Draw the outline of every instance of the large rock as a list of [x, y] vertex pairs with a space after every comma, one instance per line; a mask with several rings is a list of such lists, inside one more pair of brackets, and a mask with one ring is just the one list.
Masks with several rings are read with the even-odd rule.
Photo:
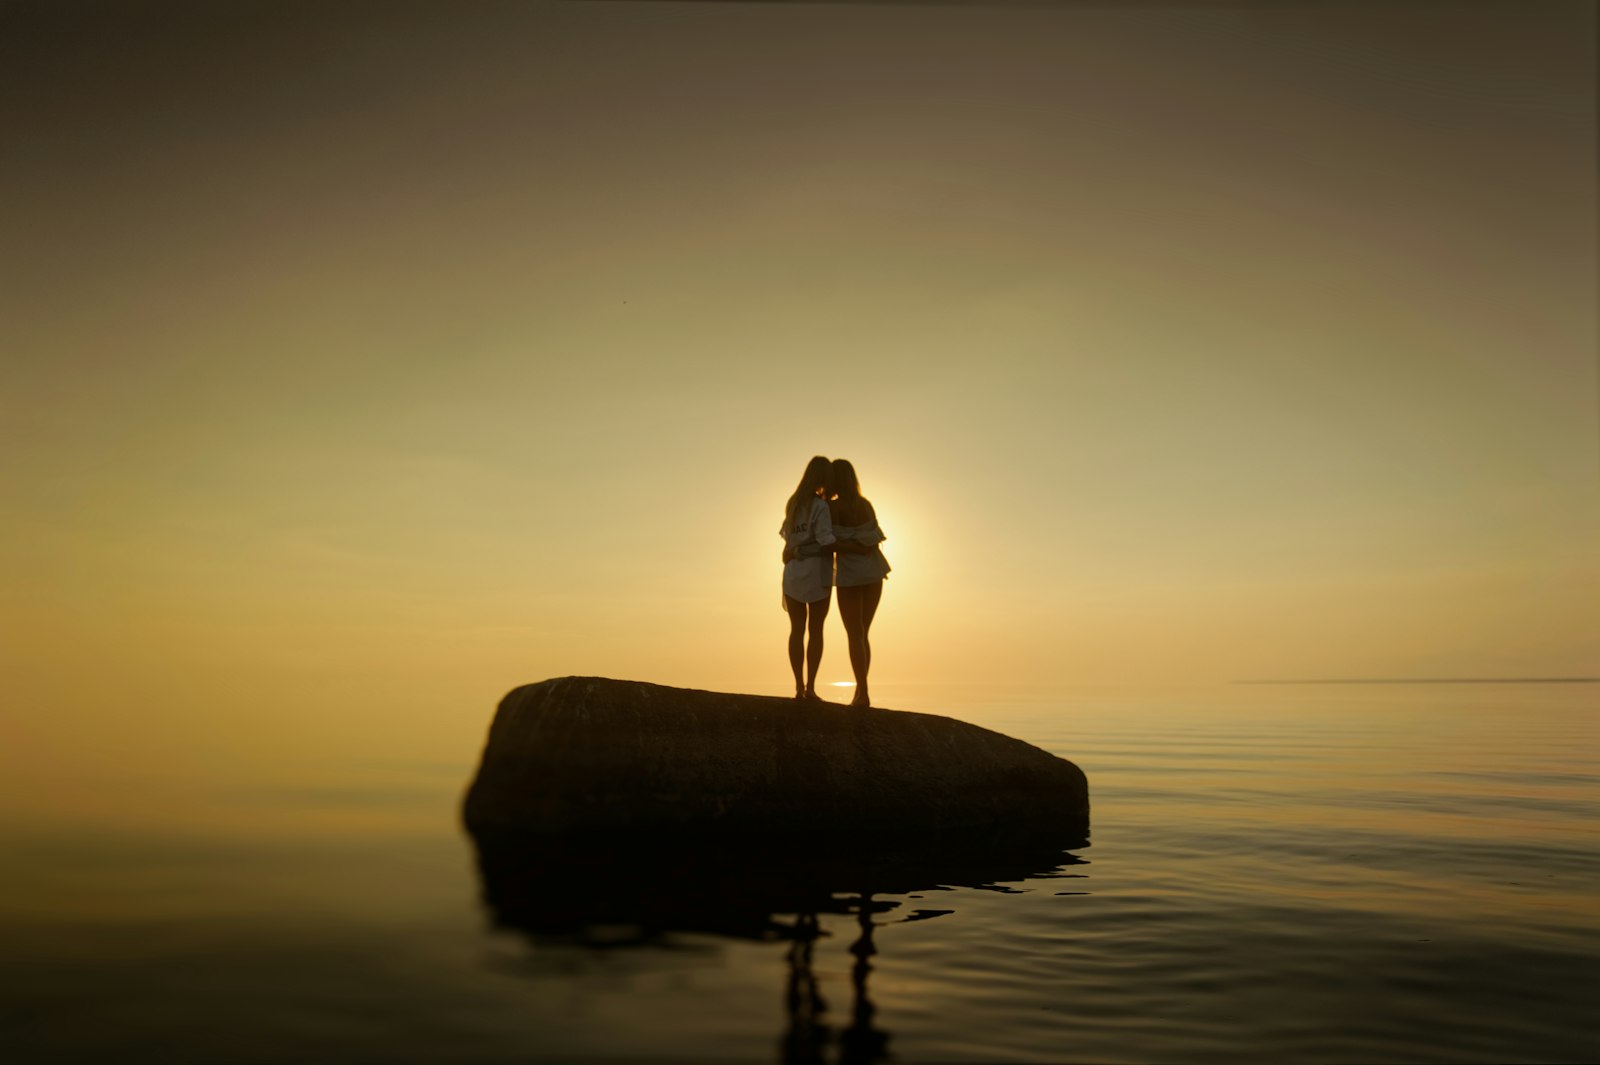
[[785, 835], [899, 837], [933, 834], [1087, 836], [1087, 779], [1076, 765], [1023, 742], [971, 724], [933, 715], [759, 696], [716, 693], [600, 678], [568, 677], [516, 688], [499, 704], [479, 770], [465, 799], [464, 820], [478, 839], [504, 831], [525, 834], [696, 832], [751, 839]]

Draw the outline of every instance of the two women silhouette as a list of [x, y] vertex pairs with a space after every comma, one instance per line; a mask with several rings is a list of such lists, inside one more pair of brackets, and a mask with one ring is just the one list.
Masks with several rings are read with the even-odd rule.
[[790, 619], [788, 650], [798, 698], [817, 699], [815, 684], [824, 646], [824, 624], [831, 602], [832, 588], [837, 585], [856, 690], [851, 706], [870, 707], [868, 684], [871, 652], [868, 635], [890, 567], [878, 545], [885, 540], [871, 503], [861, 495], [856, 471], [850, 462], [817, 456], [810, 460], [797, 488], [788, 501], [781, 533], [785, 538], [783, 587], [784, 605]]

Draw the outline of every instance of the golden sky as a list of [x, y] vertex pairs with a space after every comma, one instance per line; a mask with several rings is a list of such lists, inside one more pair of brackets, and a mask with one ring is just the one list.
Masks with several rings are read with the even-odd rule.
[[[511, 685], [576, 672], [783, 694], [790, 686], [778, 600], [781, 505], [812, 453], [851, 458], [881, 516], [894, 569], [874, 633], [874, 684], [1204, 681], [1259, 677], [1595, 675], [1600, 668], [1600, 433], [1597, 429], [1594, 5], [1587, 3], [1051, 6], [596, 3], [7, 7], [0, 17], [0, 438], [3, 666], [20, 730], [36, 737], [97, 724], [133, 743], [130, 707], [219, 731], [289, 713], [372, 722], [379, 706], [459, 707], [475, 724]], [[848, 679], [842, 629], [832, 620], [825, 679]]]

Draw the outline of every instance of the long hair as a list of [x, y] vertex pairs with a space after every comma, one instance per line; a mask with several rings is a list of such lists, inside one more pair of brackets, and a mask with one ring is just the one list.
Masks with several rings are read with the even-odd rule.
[[842, 524], [852, 525], [859, 524], [874, 516], [871, 504], [862, 497], [857, 474], [852, 464], [846, 459], [835, 459], [831, 465], [831, 483], [838, 496], [833, 509], [842, 520]]
[[832, 484], [841, 502], [852, 502], [861, 498], [858, 476], [852, 464], [843, 458], [832, 461]]
[[809, 504], [810, 500], [816, 497], [816, 488], [823, 487], [828, 495], [832, 495], [832, 464], [825, 456], [814, 456], [807, 465], [798, 486], [787, 502], [785, 511], [784, 530], [789, 529], [797, 518], [800, 508]]

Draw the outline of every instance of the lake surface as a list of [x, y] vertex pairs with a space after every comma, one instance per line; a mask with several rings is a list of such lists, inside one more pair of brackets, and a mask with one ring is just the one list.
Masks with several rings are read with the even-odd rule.
[[[1091, 842], [1025, 878], [835, 900], [834, 913], [778, 913], [750, 935], [703, 932], [664, 887], [653, 928], [552, 918], [545, 932], [494, 927], [472, 845], [457, 822], [472, 757], [376, 759], [322, 750], [242, 777], [170, 770], [85, 784], [81, 803], [7, 819], [0, 846], [0, 1059], [9, 1062], [551, 1061], [1486, 1062], [1600, 1059], [1600, 757], [1600, 685], [1464, 684], [971, 693], [881, 689], [883, 705], [945, 713], [1020, 737], [1077, 762], [1090, 778]], [[650, 896], [665, 872], [622, 858], [595, 887]]]

